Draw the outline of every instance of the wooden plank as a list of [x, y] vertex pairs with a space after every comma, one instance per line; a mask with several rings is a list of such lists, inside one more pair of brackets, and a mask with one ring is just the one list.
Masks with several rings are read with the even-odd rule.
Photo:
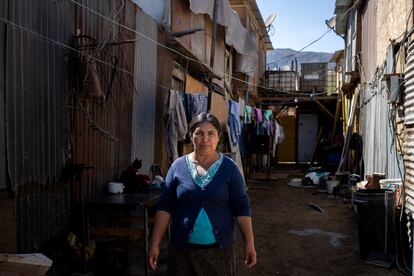
[[[117, 217], [114, 219], [118, 222], [143, 222], [144, 224], [145, 218], [144, 216], [119, 216], [121, 217]], [[148, 219], [148, 223], [150, 223], [154, 222], [155, 218], [153, 217], [149, 217]]]
[[95, 236], [113, 236], [132, 237], [144, 237], [144, 229], [133, 228], [127, 227], [92, 227], [88, 230], [90, 231], [90, 235]]
[[51, 266], [53, 262], [49, 258], [44, 255], [40, 253], [34, 253], [32, 254], [0, 254], [0, 275], [45, 275]]
[[322, 111], [326, 113], [331, 119], [334, 119], [334, 115], [318, 100], [315, 100], [315, 101]]

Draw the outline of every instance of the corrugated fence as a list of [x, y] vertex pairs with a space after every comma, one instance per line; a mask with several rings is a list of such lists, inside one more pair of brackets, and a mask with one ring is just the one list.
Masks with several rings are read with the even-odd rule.
[[405, 115], [404, 123], [406, 130], [406, 136], [404, 140], [404, 158], [406, 171], [405, 178], [404, 187], [406, 208], [413, 214], [414, 212], [414, 43], [411, 43], [408, 49], [407, 56], [405, 71], [405, 99], [404, 103]]
[[3, 33], [0, 47], [5, 57], [0, 65], [4, 82], [1, 88], [4, 95], [0, 100], [4, 105], [5, 123], [5, 135], [0, 136], [1, 144], [6, 144], [6, 156], [8, 185], [15, 195], [15, 214], [17, 231], [17, 251], [27, 252], [38, 248], [53, 235], [57, 235], [63, 229], [68, 229], [69, 192], [67, 185], [58, 181], [64, 164], [69, 157], [69, 122], [66, 110], [66, 101], [70, 93], [69, 64], [71, 52], [64, 45], [70, 45], [74, 28], [73, 7], [66, 1], [37, 0], [1, 1], [8, 4], [7, 12], [2, 12], [2, 27], [6, 26]]
[[[157, 41], [157, 25], [130, 1], [116, 0], [55, 1], [51, 0], [9, 0], [0, 2], [0, 190], [8, 186], [15, 193], [15, 209], [9, 211], [14, 213], [16, 221], [17, 252], [31, 252], [39, 250], [50, 239], [68, 231], [79, 223], [79, 213], [73, 216], [71, 203], [80, 201], [80, 181], [70, 181], [62, 179], [62, 170], [68, 163], [83, 164], [93, 168], [83, 172], [81, 180], [86, 196], [102, 191], [108, 181], [116, 179], [131, 162], [131, 155], [143, 158], [147, 167], [153, 162], [154, 141], [154, 136], [156, 65], [157, 45], [134, 33], [136, 24], [143, 24], [138, 31]], [[136, 77], [134, 71], [138, 69], [146, 75]], [[148, 123], [145, 129], [141, 128], [143, 122]], [[135, 60], [135, 52], [141, 54]]]

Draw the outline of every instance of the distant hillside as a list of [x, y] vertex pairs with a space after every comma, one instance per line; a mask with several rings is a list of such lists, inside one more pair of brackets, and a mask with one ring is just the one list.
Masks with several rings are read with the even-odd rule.
[[[300, 63], [323, 62], [328, 62], [332, 55], [332, 53], [316, 52], [304, 51], [294, 55], [297, 51], [290, 49], [285, 49], [279, 48], [272, 51], [268, 52], [267, 57], [267, 64], [271, 63], [269, 68], [274, 69], [290, 70], [291, 66], [291, 61], [297, 59], [298, 66], [300, 70]], [[283, 57], [289, 56], [287, 59]]]

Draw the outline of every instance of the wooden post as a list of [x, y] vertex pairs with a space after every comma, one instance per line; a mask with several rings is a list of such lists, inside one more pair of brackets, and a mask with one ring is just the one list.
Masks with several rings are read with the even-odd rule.
[[[214, 0], [213, 15], [213, 21], [212, 40], [211, 45], [210, 62], [210, 66], [213, 71], [214, 66], [215, 52], [216, 41], [217, 33], [217, 13], [218, 7], [217, 0]], [[211, 109], [212, 96], [213, 91], [213, 77], [209, 77], [209, 87], [208, 96], [207, 109], [209, 113]]]
[[332, 137], [331, 142], [333, 143], [335, 138], [336, 130], [339, 117], [339, 112], [341, 105], [341, 101], [338, 100], [341, 98], [341, 94], [339, 92], [338, 95], [336, 106], [334, 121], [332, 133]]
[[311, 162], [311, 165], [313, 165], [316, 157], [316, 155], [318, 148], [319, 143], [321, 139], [323, 128], [323, 126], [322, 126], [319, 131], [319, 132], [315, 146]]

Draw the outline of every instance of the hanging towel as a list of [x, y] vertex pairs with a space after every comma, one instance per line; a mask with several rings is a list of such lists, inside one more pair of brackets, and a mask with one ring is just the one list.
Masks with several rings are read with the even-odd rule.
[[185, 110], [180, 93], [171, 89], [167, 98], [166, 101], [167, 112], [164, 116], [165, 134], [164, 141], [166, 145], [168, 155], [171, 162], [178, 158], [178, 154], [177, 143], [185, 139], [187, 132], [187, 121], [186, 117]]
[[228, 123], [230, 130], [230, 135], [231, 141], [233, 145], [237, 145], [238, 143], [241, 131], [240, 118], [240, 110], [239, 103], [232, 100], [229, 100], [229, 110]]

